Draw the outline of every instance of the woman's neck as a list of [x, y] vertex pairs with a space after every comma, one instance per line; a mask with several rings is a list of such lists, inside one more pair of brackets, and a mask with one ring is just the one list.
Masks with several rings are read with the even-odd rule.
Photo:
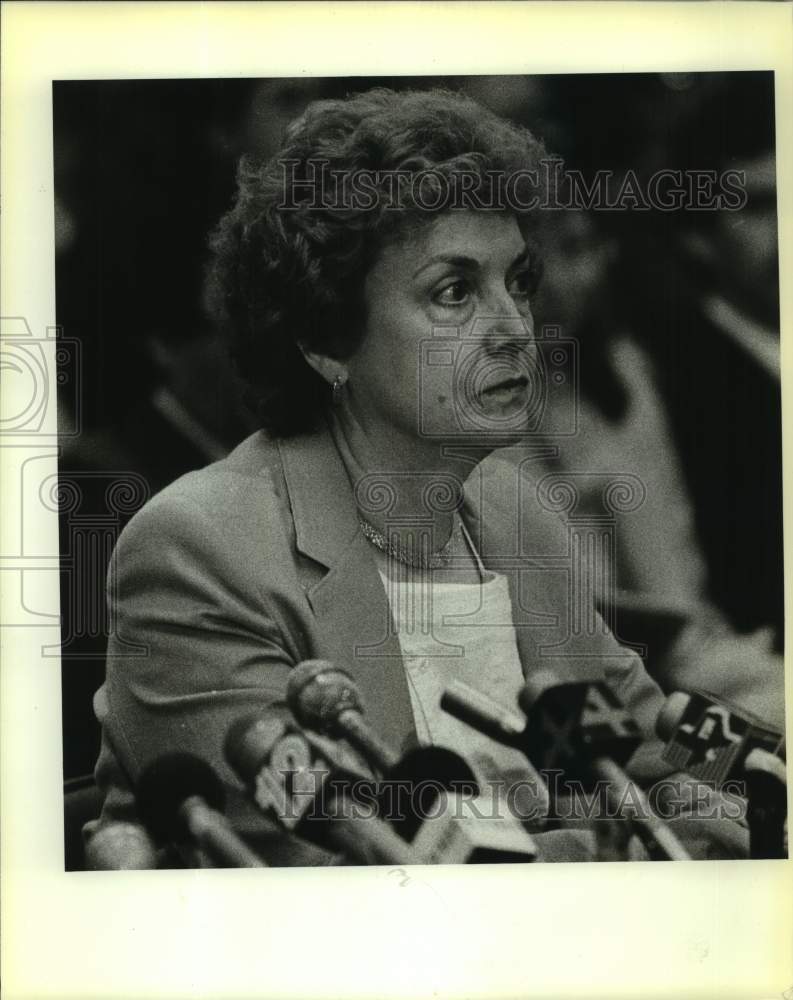
[[480, 455], [466, 459], [445, 454], [443, 444], [409, 437], [392, 426], [379, 433], [377, 428], [364, 428], [348, 408], [341, 406], [331, 412], [330, 426], [353, 486], [359, 515], [384, 535], [429, 535], [430, 551], [440, 551], [450, 538], [456, 513], [462, 504], [464, 482]]

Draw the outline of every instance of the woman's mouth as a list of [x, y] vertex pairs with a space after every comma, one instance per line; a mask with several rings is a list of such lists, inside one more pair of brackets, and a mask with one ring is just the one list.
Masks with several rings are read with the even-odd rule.
[[527, 377], [521, 375], [501, 380], [488, 386], [480, 391], [480, 397], [483, 401], [498, 402], [508, 402], [524, 394], [528, 385], [528, 381]]

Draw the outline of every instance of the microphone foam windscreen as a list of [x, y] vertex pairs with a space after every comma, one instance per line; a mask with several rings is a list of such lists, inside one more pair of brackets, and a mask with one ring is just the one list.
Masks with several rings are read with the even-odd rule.
[[350, 709], [362, 712], [362, 705], [356, 685], [347, 672], [325, 660], [308, 660], [299, 664], [290, 671], [287, 687], [287, 701], [295, 716], [302, 725], [322, 731], [327, 727], [333, 725], [343, 711]]
[[157, 868], [157, 857], [155, 847], [147, 831], [137, 824], [122, 822], [113, 822], [99, 828], [89, 841], [85, 853], [85, 867], [89, 870], [105, 871], [112, 870], [148, 870]]
[[225, 792], [221, 781], [211, 766], [205, 761], [191, 754], [179, 752], [160, 756], [147, 767], [139, 780], [136, 799], [139, 815], [148, 829], [160, 840], [176, 839], [184, 832], [179, 810], [185, 800], [193, 796], [199, 796], [213, 809], [223, 811], [225, 803]]
[[285, 706], [273, 705], [263, 712], [249, 714], [235, 720], [229, 728], [224, 743], [224, 754], [228, 762], [240, 778], [246, 782], [252, 781], [267, 762], [274, 746], [286, 733], [294, 730], [295, 726], [291, 713]]

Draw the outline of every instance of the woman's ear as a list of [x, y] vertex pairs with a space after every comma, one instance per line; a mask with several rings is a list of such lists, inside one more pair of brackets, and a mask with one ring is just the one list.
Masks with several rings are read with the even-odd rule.
[[309, 350], [302, 345], [298, 345], [307, 363], [330, 385], [347, 383], [348, 371], [343, 362]]

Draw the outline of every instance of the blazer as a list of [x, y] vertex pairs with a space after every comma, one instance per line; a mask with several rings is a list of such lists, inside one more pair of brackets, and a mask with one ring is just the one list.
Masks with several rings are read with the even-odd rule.
[[[329, 426], [282, 441], [255, 432], [223, 460], [178, 479], [147, 503], [122, 532], [111, 559], [108, 587], [111, 626], [105, 683], [95, 696], [95, 709], [104, 733], [95, 778], [105, 797], [104, 820], [130, 817], [134, 809], [131, 789], [145, 765], [167, 750], [186, 750], [208, 760], [236, 795], [241, 786], [223, 758], [223, 739], [236, 718], [284, 698], [290, 668], [308, 658], [325, 658], [348, 670], [361, 690], [369, 723], [395, 749], [404, 750], [416, 741], [408, 688], [399, 645], [371, 545], [359, 530], [354, 491]], [[649, 741], [664, 697], [634, 653], [620, 646], [594, 611], [585, 586], [583, 613], [571, 615], [571, 557], [567, 529], [558, 515], [540, 506], [532, 483], [496, 454], [477, 467], [468, 482], [462, 516], [487, 568], [508, 574], [517, 642], [524, 674], [548, 667], [563, 677], [592, 677], [593, 669], [606, 678], [630, 708]], [[649, 742], [631, 760], [635, 777], [662, 775], [673, 770], [660, 761], [658, 742]]]

